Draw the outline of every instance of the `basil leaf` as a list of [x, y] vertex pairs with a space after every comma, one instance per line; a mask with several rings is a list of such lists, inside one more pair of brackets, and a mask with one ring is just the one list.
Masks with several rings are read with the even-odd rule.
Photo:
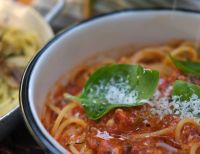
[[194, 96], [194, 94], [197, 95], [199, 98], [200, 96], [200, 86], [193, 84], [185, 82], [185, 81], [178, 80], [174, 82], [172, 94], [174, 96], [179, 96], [181, 101], [189, 101], [193, 94]]
[[172, 99], [173, 113], [180, 116], [182, 118], [191, 117], [195, 118], [199, 123], [200, 121], [200, 86], [189, 83], [188, 83], [184, 81], [177, 80], [174, 84], [172, 95], [173, 96]]
[[200, 77], [200, 63], [198, 62], [191, 61], [187, 60], [183, 61], [184, 60], [179, 60], [175, 58], [170, 55], [169, 58], [170, 56], [170, 58], [177, 68], [186, 73], [187, 73]]
[[128, 107], [141, 105], [145, 103], [143, 99], [147, 99], [153, 95], [157, 85], [159, 77], [159, 72], [151, 70], [146, 70], [139, 65], [117, 64], [113, 64], [111, 65], [107, 65], [97, 70], [91, 75], [84, 88], [80, 96], [72, 96], [68, 94], [64, 96], [67, 98], [72, 99], [79, 101], [84, 107], [87, 115], [91, 119], [95, 120], [100, 118], [107, 113], [112, 109], [118, 107]]

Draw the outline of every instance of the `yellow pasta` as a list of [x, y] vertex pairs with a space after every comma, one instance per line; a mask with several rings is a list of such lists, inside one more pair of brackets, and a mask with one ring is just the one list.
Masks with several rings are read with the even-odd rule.
[[19, 85], [23, 71], [23, 70], [28, 62], [41, 45], [40, 45], [38, 37], [34, 32], [26, 32], [16, 28], [12, 27], [0, 27], [0, 86], [0, 116], [4, 115], [9, 111], [18, 105], [18, 100], [19, 102], [18, 95], [18, 91]]
[[[199, 81], [199, 79], [192, 77], [178, 69], [174, 66], [169, 58], [169, 54], [178, 59], [185, 60], [199, 61], [198, 50], [199, 47], [195, 44], [189, 41], [185, 42], [180, 41], [173, 44], [170, 44], [148, 47], [134, 51], [132, 53], [115, 58], [109, 56], [99, 61], [92, 63], [84, 63], [78, 66], [71, 75], [66, 85], [61, 86], [57, 83], [46, 99], [46, 107], [41, 118], [44, 125], [50, 133], [62, 146], [73, 154], [109, 153], [148, 153], [152, 154], [163, 153], [186, 153], [195, 154], [199, 153], [200, 147], [200, 124], [190, 116], [182, 117], [172, 111], [172, 106], [166, 106], [172, 102], [172, 91], [174, 81], [179, 80], [192, 80]], [[98, 120], [92, 120], [87, 115], [87, 110], [80, 104], [71, 100], [64, 100], [64, 93], [68, 93], [79, 96], [81, 91], [90, 76], [96, 69], [105, 65], [114, 64], [139, 64], [148, 69], [158, 70], [160, 74], [160, 78], [157, 90], [152, 98], [148, 99], [149, 103], [139, 106], [127, 108], [120, 107], [112, 110]], [[158, 108], [155, 109], [160, 111], [156, 113], [154, 107], [158, 104]], [[168, 109], [168, 113], [163, 113]]]

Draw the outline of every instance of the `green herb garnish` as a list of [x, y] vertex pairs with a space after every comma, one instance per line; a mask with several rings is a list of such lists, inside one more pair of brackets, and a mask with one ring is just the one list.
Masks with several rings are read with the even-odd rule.
[[89, 118], [95, 120], [100, 118], [107, 113], [112, 109], [118, 107], [128, 107], [141, 105], [145, 103], [144, 100], [147, 99], [153, 95], [157, 85], [159, 77], [159, 72], [152, 70], [146, 70], [142, 67], [138, 65], [118, 64], [113, 64], [111, 65], [107, 65], [97, 70], [91, 75], [84, 88], [80, 95], [81, 96], [72, 96], [68, 94], [64, 94], [66, 98], [79, 101], [83, 106]]
[[178, 81], [175, 81], [172, 94], [173, 113], [180, 116], [182, 118], [191, 117], [195, 118], [199, 123], [200, 121], [200, 86], [194, 84], [188, 83], [184, 81], [176, 80]]
[[198, 95], [196, 96], [200, 97], [200, 86], [186, 82], [184, 81], [178, 80], [174, 82], [174, 84], [172, 94], [174, 96], [179, 96], [181, 100], [182, 101], [186, 101], [190, 100], [190, 99], [192, 95]]
[[177, 68], [186, 73], [187, 73], [200, 77], [200, 62], [196, 62], [187, 60], [179, 60], [175, 58], [170, 55], [169, 58], [170, 56], [170, 58]]

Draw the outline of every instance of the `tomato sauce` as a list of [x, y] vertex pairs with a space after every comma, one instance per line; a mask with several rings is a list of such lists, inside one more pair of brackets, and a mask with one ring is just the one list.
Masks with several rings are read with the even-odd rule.
[[[166, 115], [161, 118], [160, 116], [156, 115], [151, 112], [151, 106], [148, 102], [147, 104], [135, 107], [123, 108], [118, 108], [114, 109], [100, 119], [95, 121], [88, 118], [87, 117], [84, 110], [82, 106], [75, 107], [72, 111], [73, 115], [82, 119], [88, 124], [85, 130], [79, 129], [75, 126], [73, 126], [57, 140], [67, 149], [70, 150], [69, 145], [74, 142], [79, 150], [79, 145], [84, 142], [89, 149], [95, 154], [158, 154], [175, 153], [173, 154], [189, 153], [189, 143], [196, 143], [200, 142], [200, 129], [189, 124], [184, 126], [182, 131], [181, 137], [182, 143], [176, 141], [175, 136], [175, 130], [171, 131], [162, 135], [147, 137], [140, 137], [142, 138], [135, 137], [139, 134], [150, 133], [158, 131], [167, 128], [172, 127], [176, 127], [180, 120], [179, 116], [171, 115]], [[58, 87], [52, 98], [57, 106], [58, 107], [63, 108], [67, 103], [63, 96], [66, 92], [74, 95], [78, 95], [81, 91], [84, 84], [87, 81], [79, 78], [70, 81], [67, 85]], [[176, 70], [168, 77], [161, 77], [158, 87], [159, 95], [160, 98], [166, 95], [166, 89], [169, 96], [171, 95], [171, 90], [170, 88], [175, 80], [179, 79], [198, 84], [200, 84], [200, 80], [197, 78], [189, 77], [182, 74]], [[55, 114], [52, 119], [52, 124], [56, 118]], [[76, 129], [76, 135], [72, 130]], [[76, 82], [77, 79], [80, 82]]]
[[[140, 153], [143, 154], [153, 154], [176, 153], [187, 153], [189, 152], [187, 148], [183, 150], [182, 145], [175, 140], [175, 132], [173, 131], [161, 136], [157, 136], [141, 138], [134, 138], [135, 135], [140, 134], [154, 132], [171, 126], [175, 127], [180, 120], [180, 118], [174, 115], [167, 115], [162, 118], [150, 112], [151, 106], [148, 104], [140, 106], [127, 108], [118, 108], [111, 111], [103, 117], [96, 121], [88, 119], [84, 111], [83, 107], [79, 106], [73, 109], [73, 115], [77, 115], [83, 119], [87, 122], [87, 126], [85, 138], [86, 145], [91, 149], [93, 153], [102, 154], [109, 154], [113, 153], [118, 154], [129, 154], [127, 153], [136, 154]], [[196, 128], [191, 125], [186, 125], [182, 131], [182, 139], [184, 144], [187, 144], [189, 140], [193, 140], [195, 142], [200, 142], [200, 131]], [[193, 80], [188, 78], [178, 72], [174, 72], [171, 76], [167, 78], [163, 78], [158, 87], [161, 97], [165, 93], [167, 88], [177, 79], [188, 80]], [[80, 86], [74, 82], [70, 82], [59, 91], [59, 95], [57, 92], [55, 97], [62, 96], [66, 92], [72, 94], [78, 94], [81, 90]], [[63, 146], [68, 147], [66, 143], [69, 137], [68, 135], [63, 138]]]

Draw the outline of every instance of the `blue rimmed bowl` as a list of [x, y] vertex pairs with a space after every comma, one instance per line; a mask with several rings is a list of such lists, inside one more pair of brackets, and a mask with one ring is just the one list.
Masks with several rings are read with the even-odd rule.
[[55, 153], [68, 153], [46, 130], [43, 125], [40, 118], [43, 111], [45, 98], [47, 94], [59, 77], [68, 71], [73, 67], [78, 64], [86, 58], [99, 52], [132, 44], [136, 46], [153, 44], [157, 44], [175, 39], [179, 39], [196, 40], [200, 31], [200, 15], [196, 12], [190, 12], [182, 10], [173, 11], [169, 10], [127, 10], [125, 11], [117, 12], [97, 17], [83, 22], [71, 28], [65, 30], [52, 39], [46, 46], [42, 48], [29, 65], [25, 71], [21, 85], [20, 96], [21, 107], [26, 124], [35, 138], [48, 152]]

